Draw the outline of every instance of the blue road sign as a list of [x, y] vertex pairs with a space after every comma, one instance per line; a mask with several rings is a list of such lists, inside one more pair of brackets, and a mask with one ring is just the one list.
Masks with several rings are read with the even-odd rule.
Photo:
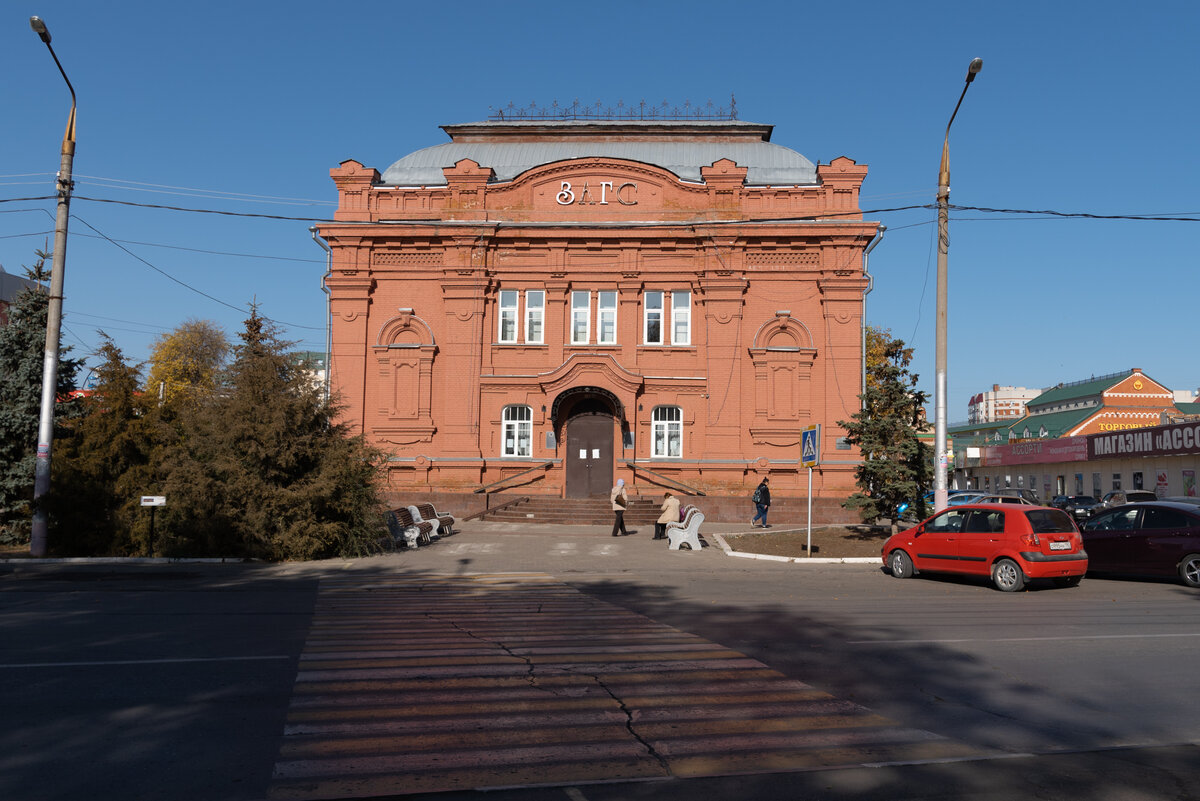
[[805, 467], [813, 467], [819, 464], [819, 453], [820, 425], [816, 424], [802, 429], [801, 449], [802, 453], [802, 465]]

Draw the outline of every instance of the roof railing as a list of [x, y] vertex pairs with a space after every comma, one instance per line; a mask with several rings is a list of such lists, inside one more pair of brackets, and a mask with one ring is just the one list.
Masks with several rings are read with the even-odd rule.
[[490, 107], [488, 121], [539, 121], [562, 120], [587, 121], [626, 120], [679, 121], [737, 121], [736, 99], [732, 94], [728, 106], [716, 106], [711, 99], [703, 104], [694, 104], [689, 100], [680, 105], [673, 105], [664, 99], [660, 104], [648, 103], [644, 99], [635, 104], [626, 104], [623, 100], [614, 105], [606, 105], [598, 99], [594, 104], [581, 104], [577, 98], [569, 104], [560, 104], [556, 99], [548, 106], [540, 106], [533, 101], [527, 106], [518, 106], [512, 102], [500, 108]]
[[1048, 392], [1057, 389], [1081, 385], [1101, 380], [1112, 379], [1125, 376], [1130, 374], [1133, 370], [1123, 370], [1109, 374], [1091, 377], [1070, 382], [1065, 382], [1049, 387], [1043, 391]]

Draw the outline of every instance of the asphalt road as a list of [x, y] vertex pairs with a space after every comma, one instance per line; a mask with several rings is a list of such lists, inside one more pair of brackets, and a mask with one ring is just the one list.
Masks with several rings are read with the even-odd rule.
[[[826, 769], [719, 771], [608, 784], [550, 780], [551, 787], [492, 789], [488, 799], [744, 798], [1059, 798], [1118, 799], [1200, 798], [1194, 767], [1199, 763], [1200, 593], [1175, 584], [1090, 578], [1072, 590], [1038, 586], [1017, 595], [996, 592], [982, 580], [892, 579], [873, 565], [798, 565], [732, 558], [711, 547], [699, 553], [667, 552], [644, 533], [625, 539], [583, 527], [523, 532], [513, 527], [477, 526], [427, 549], [368, 560], [273, 566], [188, 564], [0, 565], [0, 710], [0, 799], [245, 799], [301, 797], [279, 783], [289, 745], [283, 736], [312, 663], [315, 636], [330, 629], [330, 588], [409, 587], [415, 579], [492, 576], [518, 572], [564, 584], [585, 600], [634, 613], [693, 648], [732, 652], [890, 722], [888, 731], [927, 731], [963, 754], [958, 758], [880, 761], [867, 754]], [[393, 797], [421, 786], [376, 784], [335, 797]], [[370, 605], [377, 640], [382, 615], [398, 633], [406, 629], [403, 612]], [[393, 637], [390, 667], [411, 646]], [[479, 792], [448, 792], [438, 798], [478, 797]], [[364, 670], [362, 658], [335, 669]]]

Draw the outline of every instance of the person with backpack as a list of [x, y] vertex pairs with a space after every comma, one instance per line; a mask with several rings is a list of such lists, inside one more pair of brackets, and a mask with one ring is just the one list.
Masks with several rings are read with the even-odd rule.
[[764, 477], [755, 490], [752, 496], [752, 500], [756, 506], [756, 513], [751, 522], [752, 527], [756, 527], [756, 522], [761, 518], [762, 522], [761, 527], [766, 528], [770, 527], [767, 522], [767, 515], [769, 507], [771, 503], [770, 492], [768, 485], [768, 478]]

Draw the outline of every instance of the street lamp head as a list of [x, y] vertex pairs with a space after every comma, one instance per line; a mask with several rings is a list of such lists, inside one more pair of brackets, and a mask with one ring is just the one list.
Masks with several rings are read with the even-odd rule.
[[977, 74], [981, 71], [983, 62], [982, 58], [974, 58], [970, 63], [966, 80], [967, 83], [971, 83], [975, 78]]
[[48, 45], [51, 43], [51, 36], [43, 20], [37, 16], [30, 16], [30, 25], [32, 30], [38, 34], [42, 41]]

